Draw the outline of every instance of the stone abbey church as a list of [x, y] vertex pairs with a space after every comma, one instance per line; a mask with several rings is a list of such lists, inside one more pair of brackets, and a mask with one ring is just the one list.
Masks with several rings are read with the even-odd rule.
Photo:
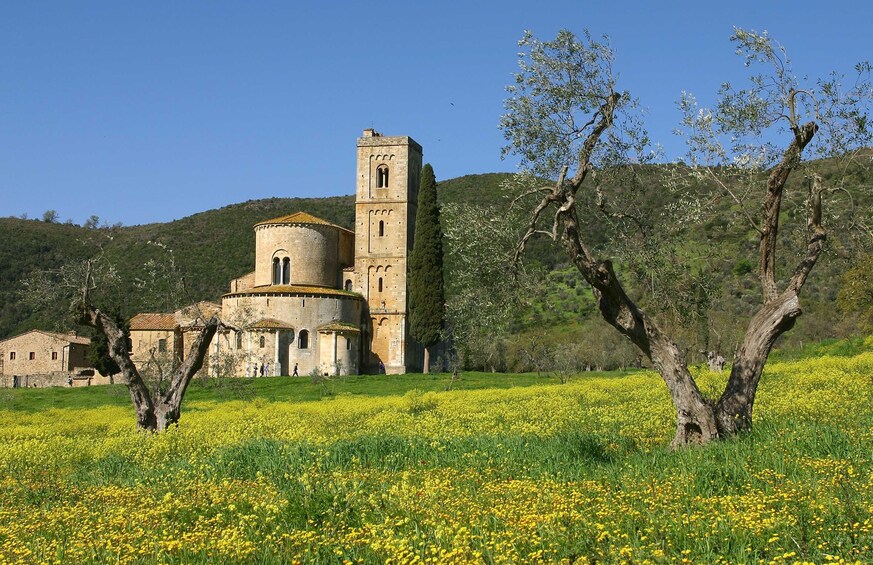
[[178, 359], [185, 355], [199, 321], [217, 313], [233, 330], [216, 333], [206, 366], [214, 374], [220, 359], [231, 359], [233, 374], [252, 376], [306, 374], [405, 373], [419, 362], [421, 348], [408, 337], [407, 262], [412, 249], [423, 148], [408, 136], [384, 136], [368, 128], [357, 141], [357, 172], [355, 228], [353, 232], [301, 211], [255, 224], [255, 270], [230, 282], [229, 292], [222, 297], [221, 304], [203, 303], [172, 313], [142, 313], [130, 320], [132, 358], [142, 369], [157, 352]]

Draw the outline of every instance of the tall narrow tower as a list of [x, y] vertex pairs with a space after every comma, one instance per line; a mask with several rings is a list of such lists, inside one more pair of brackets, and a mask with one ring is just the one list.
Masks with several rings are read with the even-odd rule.
[[364, 296], [369, 306], [369, 322], [364, 332], [363, 365], [371, 370], [379, 369], [381, 363], [388, 374], [404, 373], [415, 360], [416, 346], [408, 336], [407, 261], [412, 249], [422, 157], [422, 147], [407, 136], [384, 136], [368, 128], [357, 141], [357, 169], [354, 288]]

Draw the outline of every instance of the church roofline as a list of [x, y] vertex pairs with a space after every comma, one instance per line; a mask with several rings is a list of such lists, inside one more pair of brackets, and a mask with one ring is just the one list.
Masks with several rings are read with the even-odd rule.
[[360, 329], [353, 324], [336, 320], [325, 324], [318, 327], [316, 331], [328, 333], [328, 332], [341, 333], [345, 332], [352, 333], [360, 333]]
[[272, 318], [265, 318], [256, 322], [249, 327], [251, 329], [293, 329], [292, 325], [282, 321]]
[[255, 228], [268, 225], [317, 225], [326, 226], [353, 234], [355, 232], [304, 212], [297, 212], [292, 214], [271, 219], [256, 223], [254, 226]]
[[300, 296], [327, 297], [346, 298], [364, 301], [363, 296], [358, 293], [325, 287], [298, 285], [262, 285], [235, 292], [225, 294], [222, 298], [230, 298], [238, 296], [277, 295]]

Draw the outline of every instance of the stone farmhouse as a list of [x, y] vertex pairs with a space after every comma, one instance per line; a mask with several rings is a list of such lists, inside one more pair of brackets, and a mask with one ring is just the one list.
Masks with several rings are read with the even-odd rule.
[[207, 366], [213, 375], [222, 370], [236, 375], [353, 374], [383, 371], [394, 375], [412, 370], [420, 356], [421, 347], [408, 337], [407, 262], [412, 249], [423, 148], [407, 136], [384, 136], [368, 128], [357, 141], [356, 219], [354, 232], [301, 211], [255, 224], [255, 270], [230, 282], [229, 292], [222, 297], [221, 306], [202, 303], [171, 314], [139, 314], [130, 321], [132, 356], [140, 369], [158, 354], [181, 360], [189, 346], [185, 336], [216, 311], [229, 329], [217, 333], [213, 341]]
[[109, 382], [109, 378], [101, 375], [94, 369], [89, 367], [86, 358], [90, 342], [88, 338], [78, 336], [75, 332], [65, 333], [55, 333], [38, 330], [33, 330], [0, 341], [0, 386], [12, 388], [25, 387], [68, 386], [71, 382], [74, 386], [86, 386], [92, 384], [103, 384]]

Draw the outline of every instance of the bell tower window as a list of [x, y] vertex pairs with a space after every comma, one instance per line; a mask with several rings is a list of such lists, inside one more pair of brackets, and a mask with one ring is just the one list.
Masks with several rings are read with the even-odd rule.
[[380, 165], [377, 169], [377, 188], [387, 188], [389, 181], [389, 170], [387, 165]]
[[290, 259], [286, 257], [282, 263], [282, 284], [286, 285], [290, 283]]
[[273, 269], [272, 284], [276, 285], [281, 283], [281, 270], [280, 259], [277, 257], [273, 259]]

